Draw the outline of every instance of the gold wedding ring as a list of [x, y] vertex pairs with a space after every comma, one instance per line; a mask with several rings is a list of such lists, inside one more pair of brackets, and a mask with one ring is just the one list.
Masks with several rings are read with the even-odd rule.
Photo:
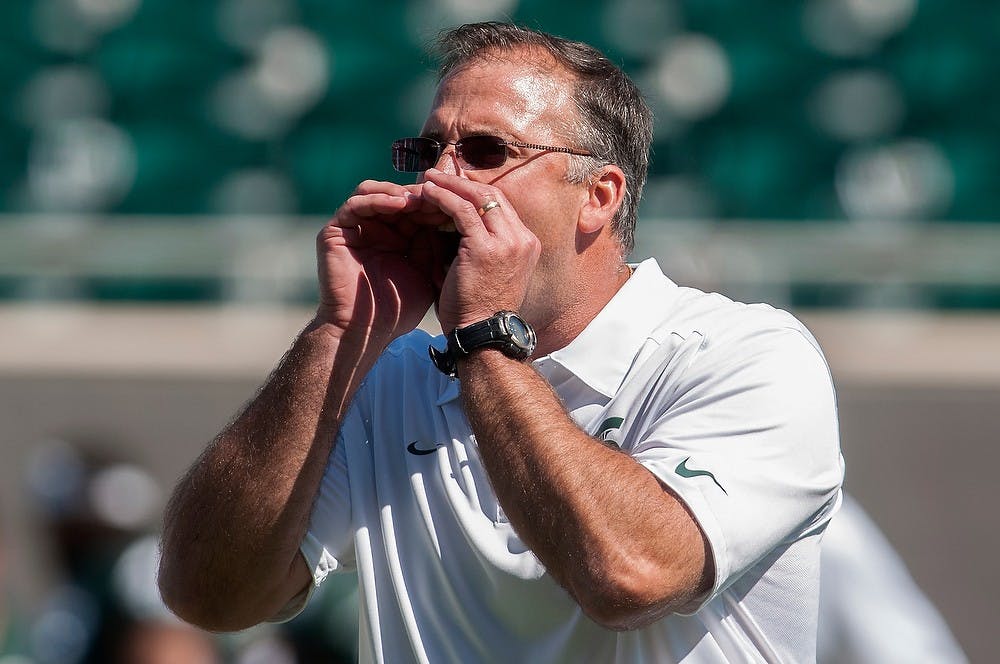
[[491, 210], [500, 207], [500, 204], [494, 200], [490, 200], [477, 210], [478, 213], [481, 217]]

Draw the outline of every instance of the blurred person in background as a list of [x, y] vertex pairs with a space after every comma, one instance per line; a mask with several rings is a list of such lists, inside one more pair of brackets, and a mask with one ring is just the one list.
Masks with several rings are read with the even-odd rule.
[[842, 506], [828, 528], [823, 540], [817, 662], [821, 664], [965, 664], [968, 660], [944, 620], [910, 575], [904, 563], [879, 528], [851, 495], [845, 493]]
[[[57, 583], [48, 590], [38, 614], [8, 625], [5, 649], [32, 657], [29, 661], [46, 664], [212, 664], [227, 661], [237, 664], [302, 664], [316, 660], [297, 656], [297, 652], [318, 652], [329, 661], [340, 661], [326, 655], [339, 653], [336, 646], [314, 636], [308, 638], [301, 631], [272, 627], [250, 631], [235, 638], [219, 638], [182, 622], [164, 606], [155, 582], [160, 546], [152, 530], [162, 506], [162, 489], [144, 466], [124, 458], [129, 443], [104, 436], [73, 434], [37, 441], [26, 472], [28, 495], [54, 553]], [[20, 659], [0, 664], [21, 664]], [[0, 573], [4, 558], [0, 550]]]
[[8, 556], [6, 544], [3, 511], [0, 504], [0, 664], [31, 664], [32, 660], [27, 657], [29, 652], [27, 635], [23, 618], [16, 610], [17, 604], [11, 597], [7, 581], [8, 577]]
[[134, 623], [125, 627], [120, 635], [111, 661], [115, 664], [218, 664], [222, 660], [218, 657], [216, 647], [210, 635], [193, 629], [188, 625], [162, 621], [145, 621]]
[[159, 507], [159, 489], [145, 469], [120, 459], [121, 442], [102, 437], [74, 434], [37, 441], [25, 473], [29, 500], [48, 539], [58, 583], [49, 590], [32, 625], [32, 649], [39, 662], [67, 664], [110, 660], [109, 642], [117, 631], [118, 614], [112, 587], [112, 574], [116, 561], [132, 541], [151, 525], [150, 517]]
[[149, 472], [138, 464], [121, 458], [127, 444], [101, 436], [71, 436], [38, 441], [27, 471], [27, 489], [52, 546], [60, 582], [50, 590], [39, 613], [30, 624], [30, 653], [39, 664], [209, 664], [220, 662], [218, 646], [211, 636], [178, 620], [162, 604], [155, 583], [157, 539], [149, 534], [161, 505], [162, 491]]
[[[107, 590], [109, 597], [101, 634], [89, 661], [105, 661], [117, 664], [218, 664], [222, 662], [223, 646], [211, 635], [180, 621], [167, 610], [159, 596], [155, 582], [159, 551], [158, 538], [150, 533], [134, 539], [116, 559], [110, 572]], [[275, 664], [285, 664], [276, 660]]]
[[[748, 306], [673, 284], [652, 260], [627, 264], [652, 134], [651, 114], [633, 82], [593, 47], [507, 24], [483, 22], [444, 34], [438, 93], [421, 135], [392, 145], [397, 170], [421, 173], [413, 186], [365, 180], [317, 237], [321, 301], [316, 315], [256, 397], [217, 437], [178, 485], [166, 511], [159, 585], [168, 604], [183, 618], [212, 630], [233, 630], [294, 615], [329, 572], [357, 569], [360, 583], [360, 661], [704, 662], [815, 659], [821, 536], [839, 501], [843, 473], [833, 388], [826, 363], [812, 336], [792, 316], [763, 305]], [[435, 339], [414, 329], [432, 304], [445, 335]]]

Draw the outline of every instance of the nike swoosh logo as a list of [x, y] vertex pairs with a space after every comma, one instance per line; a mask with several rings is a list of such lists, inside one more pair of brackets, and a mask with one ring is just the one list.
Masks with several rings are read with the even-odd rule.
[[413, 441], [406, 448], [409, 453], [416, 455], [429, 455], [434, 453], [438, 448], [444, 445], [437, 445], [431, 448], [427, 449], [417, 447], [418, 441]]
[[679, 475], [686, 478], [693, 478], [701, 476], [705, 476], [711, 478], [714, 483], [728, 496], [728, 493], [717, 480], [711, 472], [703, 470], [695, 470], [688, 468], [686, 464], [691, 457], [687, 457], [676, 467], [675, 472]]

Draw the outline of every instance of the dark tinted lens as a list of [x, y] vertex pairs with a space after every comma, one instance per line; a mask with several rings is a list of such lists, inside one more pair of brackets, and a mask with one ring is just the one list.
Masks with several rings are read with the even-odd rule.
[[486, 169], [499, 167], [505, 163], [507, 155], [507, 149], [503, 139], [493, 136], [470, 136], [459, 140], [457, 147], [460, 156], [467, 165], [473, 168]]
[[424, 137], [415, 137], [396, 140], [392, 145], [392, 156], [393, 166], [397, 171], [408, 172], [417, 172], [426, 170], [434, 166], [437, 162], [441, 152], [441, 146], [435, 140]]

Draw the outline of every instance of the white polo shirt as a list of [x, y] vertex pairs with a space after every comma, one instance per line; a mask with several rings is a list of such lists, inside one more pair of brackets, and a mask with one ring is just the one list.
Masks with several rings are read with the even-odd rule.
[[717, 576], [712, 590], [692, 615], [671, 615], [643, 629], [618, 633], [595, 624], [551, 577], [510, 526], [492, 490], [458, 396], [461, 383], [443, 376], [429, 361], [427, 345], [445, 343], [418, 330], [394, 342], [362, 385], [341, 427], [301, 549], [319, 585], [332, 570], [357, 569], [360, 589], [360, 661], [365, 662], [496, 662], [581, 663], [814, 661], [821, 533], [838, 505], [843, 472], [833, 388], [827, 366], [814, 339], [793, 316], [765, 305], [745, 305], [671, 283], [653, 260], [646, 260], [591, 324], [568, 346], [533, 362], [560, 395], [574, 421], [590, 434], [615, 442], [684, 500], [710, 541]]

